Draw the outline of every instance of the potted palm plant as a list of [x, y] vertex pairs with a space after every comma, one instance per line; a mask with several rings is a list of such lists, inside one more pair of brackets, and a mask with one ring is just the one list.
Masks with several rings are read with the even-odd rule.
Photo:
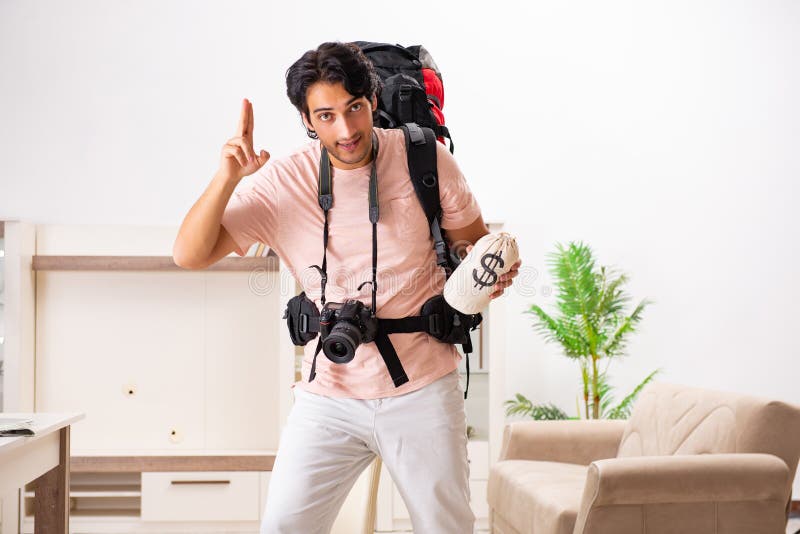
[[[578, 362], [581, 374], [584, 415], [587, 419], [609, 418], [620, 419], [628, 417], [634, 400], [643, 387], [653, 379], [659, 370], [653, 371], [628, 395], [618, 403], [614, 402], [608, 371], [609, 363], [626, 355], [627, 340], [641, 321], [643, 310], [654, 301], [643, 299], [629, 315], [623, 310], [631, 298], [621, 289], [628, 279], [626, 275], [606, 266], [596, 269], [592, 249], [584, 243], [570, 242], [566, 248], [557, 242], [557, 252], [548, 254], [548, 263], [557, 288], [556, 314], [550, 315], [535, 303], [525, 313], [535, 314], [537, 320], [534, 327], [547, 341], [561, 344], [565, 356]], [[519, 393], [505, 403], [507, 415], [526, 415], [536, 419], [568, 419], [567, 413], [551, 403], [536, 405]]]

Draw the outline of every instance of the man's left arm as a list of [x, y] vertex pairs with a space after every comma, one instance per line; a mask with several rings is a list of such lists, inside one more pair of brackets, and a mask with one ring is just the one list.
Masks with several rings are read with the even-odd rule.
[[[459, 229], [447, 229], [445, 235], [450, 250], [467, 242], [464, 252], [468, 253], [479, 239], [489, 233], [489, 231], [482, 218], [480, 213], [477, 218], [467, 226]], [[493, 299], [503, 295], [505, 288], [509, 287], [513, 282], [513, 278], [518, 275], [518, 270], [521, 264], [521, 259], [514, 263], [509, 271], [499, 277], [490, 296]]]

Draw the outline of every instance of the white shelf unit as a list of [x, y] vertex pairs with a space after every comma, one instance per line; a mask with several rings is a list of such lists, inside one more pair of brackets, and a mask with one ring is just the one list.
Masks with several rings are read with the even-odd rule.
[[[72, 530], [89, 533], [180, 532], [257, 532], [280, 432], [292, 403], [293, 347], [283, 332], [281, 317], [287, 296], [280, 293], [283, 265], [274, 257], [229, 257], [203, 271], [183, 270], [172, 263], [171, 252], [177, 227], [43, 225], [14, 221], [5, 223], [7, 312], [3, 399], [5, 411], [82, 411], [87, 417], [72, 427], [70, 501]], [[3, 496], [2, 534], [33, 533], [32, 488], [29, 484], [15, 495]], [[194, 479], [188, 483], [156, 484], [160, 476]]]
[[[141, 475], [136, 473], [72, 473], [70, 483], [70, 496], [69, 505], [71, 521], [75, 521], [85, 517], [98, 517], [106, 515], [121, 518], [137, 519], [140, 513], [142, 492], [141, 487]], [[33, 506], [34, 492], [32, 488], [26, 486], [24, 509], [26, 518], [33, 514]]]

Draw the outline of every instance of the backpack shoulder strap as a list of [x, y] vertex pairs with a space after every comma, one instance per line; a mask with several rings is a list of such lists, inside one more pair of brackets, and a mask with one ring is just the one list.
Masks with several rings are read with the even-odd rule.
[[421, 127], [415, 123], [407, 123], [400, 126], [405, 136], [405, 140], [409, 172], [412, 183], [428, 220], [429, 225], [439, 214], [440, 209], [438, 175], [437, 168], [436, 141], [434, 132], [429, 128]]
[[437, 264], [445, 269], [447, 277], [451, 274], [452, 266], [448, 258], [447, 246], [444, 240], [439, 223], [441, 216], [436, 149], [436, 136], [432, 129], [420, 126], [415, 123], [407, 123], [400, 126], [405, 136], [406, 150], [410, 177], [416, 193], [426, 215], [431, 232], [437, 257]]

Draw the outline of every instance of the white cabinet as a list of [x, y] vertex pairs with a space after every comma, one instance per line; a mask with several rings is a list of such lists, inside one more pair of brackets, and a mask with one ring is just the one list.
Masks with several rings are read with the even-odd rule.
[[[82, 411], [87, 417], [71, 428], [72, 476], [70, 498], [71, 523], [79, 532], [257, 532], [266, 496], [269, 474], [283, 424], [292, 402], [293, 346], [285, 340], [282, 312], [289, 295], [282, 295], [277, 257], [230, 257], [203, 271], [182, 270], [172, 263], [171, 252], [177, 227], [38, 225], [14, 222], [5, 237], [11, 239], [8, 287], [12, 295], [11, 350], [6, 352], [4, 402], [9, 411]], [[24, 533], [32, 532], [33, 493], [25, 487], [17, 507]], [[4, 523], [16, 522], [16, 518], [4, 518]]]
[[205, 343], [200, 326], [205, 316], [203, 275], [191, 273], [79, 272], [45, 271], [37, 273], [36, 320], [36, 408], [40, 411], [83, 410], [87, 419], [74, 426], [71, 445], [74, 456], [96, 450], [198, 449], [204, 446]]
[[248, 289], [248, 272], [81, 272], [43, 271], [37, 273], [36, 318], [36, 408], [43, 411], [83, 410], [87, 418], [73, 428], [72, 447], [74, 455], [103, 451], [277, 449], [279, 428], [278, 409], [279, 374], [277, 295], [258, 296]]

